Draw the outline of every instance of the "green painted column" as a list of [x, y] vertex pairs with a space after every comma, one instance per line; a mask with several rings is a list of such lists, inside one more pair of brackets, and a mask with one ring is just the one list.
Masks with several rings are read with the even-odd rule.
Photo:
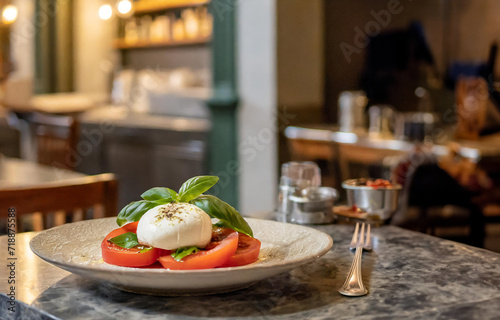
[[72, 1], [46, 0], [39, 0], [35, 2], [35, 69], [34, 92], [38, 94], [61, 92], [69, 92], [73, 90], [73, 26], [73, 6]]
[[34, 87], [34, 93], [39, 94], [52, 93], [56, 92], [56, 73], [54, 72], [56, 65], [55, 49], [56, 44], [55, 41], [56, 23], [55, 19], [56, 5], [55, 0], [41, 0], [39, 1], [35, 1], [35, 16], [39, 19], [34, 23], [36, 24], [35, 33], [35, 64]]
[[236, 75], [236, 0], [212, 0], [210, 8], [214, 18], [212, 48], [213, 96], [208, 102], [212, 117], [212, 127], [209, 148], [209, 173], [219, 176], [220, 180], [214, 192], [218, 197], [238, 208], [238, 174], [239, 170], [237, 150], [238, 141], [237, 137], [238, 133], [236, 114], [238, 102]]

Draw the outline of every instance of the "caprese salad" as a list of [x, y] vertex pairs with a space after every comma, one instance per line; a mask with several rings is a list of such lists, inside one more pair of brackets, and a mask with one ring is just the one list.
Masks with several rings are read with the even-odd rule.
[[[258, 260], [261, 244], [259, 240], [255, 239], [251, 228], [236, 209], [214, 196], [202, 194], [218, 182], [218, 176], [198, 176], [190, 179], [183, 184], [178, 192], [168, 188], [153, 188], [141, 194], [142, 200], [130, 203], [120, 211], [117, 220], [118, 228], [110, 232], [101, 243], [102, 257], [106, 263], [127, 267], [161, 267], [172, 270], [189, 270], [239, 266], [249, 264]], [[212, 224], [212, 218], [218, 219], [218, 223]]]

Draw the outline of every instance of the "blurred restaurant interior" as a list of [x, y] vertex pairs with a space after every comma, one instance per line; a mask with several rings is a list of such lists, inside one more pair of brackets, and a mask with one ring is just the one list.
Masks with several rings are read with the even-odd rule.
[[[272, 217], [277, 208], [282, 164], [292, 161], [313, 161], [321, 169], [322, 185], [335, 188], [340, 194], [334, 205], [346, 205], [347, 197], [341, 182], [354, 178], [388, 179], [402, 185], [396, 213], [388, 223], [500, 252], [500, 60], [498, 51], [500, 2], [493, 0], [423, 0], [419, 1], [343, 0], [117, 0], [0, 0], [1, 21], [0, 30], [0, 193], [9, 189], [112, 173], [118, 182], [116, 211], [153, 186], [166, 186], [177, 190], [186, 179], [199, 175], [218, 175], [221, 180], [213, 193], [240, 210], [245, 217]], [[37, 216], [36, 212], [21, 222], [19, 228], [26, 231], [72, 221], [70, 216]], [[353, 218], [352, 214], [337, 212], [337, 220]], [[48, 170], [35, 170], [35, 163], [50, 166]], [[80, 194], [67, 194], [63, 197], [86, 197]]]

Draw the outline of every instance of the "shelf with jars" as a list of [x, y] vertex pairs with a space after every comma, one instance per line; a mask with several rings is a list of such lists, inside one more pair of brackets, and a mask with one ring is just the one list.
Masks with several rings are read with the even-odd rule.
[[158, 41], [154, 42], [149, 40], [143, 41], [143, 40], [130, 43], [123, 39], [115, 39], [113, 46], [116, 49], [135, 49], [148, 48], [173, 47], [188, 46], [199, 45], [203, 45], [209, 43], [212, 38], [208, 37], [206, 38], [200, 38], [180, 40], [176, 41], [172, 40], [164, 41]]
[[134, 2], [134, 10], [136, 14], [150, 13], [154, 12], [165, 11], [170, 9], [190, 7], [194, 7], [207, 4], [211, 1], [207, 0], [171, 0], [167, 1], [163, 0], [141, 0]]
[[172, 0], [168, 1], [146, 0], [133, 2], [134, 6], [133, 13], [120, 19], [118, 37], [114, 43], [114, 47], [118, 49], [156, 48], [161, 47], [174, 47], [196, 45], [201, 45], [209, 43], [212, 35], [213, 16], [209, 13], [207, 6], [208, 1], [204, 0], [192, 0], [188, 1]]

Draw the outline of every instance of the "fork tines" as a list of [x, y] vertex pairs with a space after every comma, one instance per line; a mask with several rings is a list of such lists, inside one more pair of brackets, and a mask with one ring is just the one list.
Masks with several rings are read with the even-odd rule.
[[364, 237], [365, 223], [363, 223], [361, 229], [361, 233], [359, 235], [359, 222], [356, 225], [352, 238], [349, 248], [352, 250], [356, 249], [357, 245], [363, 246], [364, 250], [369, 251], [373, 250], [372, 249], [371, 238], [371, 225], [367, 223], [367, 230], [366, 237], [367, 238], [363, 239]]

